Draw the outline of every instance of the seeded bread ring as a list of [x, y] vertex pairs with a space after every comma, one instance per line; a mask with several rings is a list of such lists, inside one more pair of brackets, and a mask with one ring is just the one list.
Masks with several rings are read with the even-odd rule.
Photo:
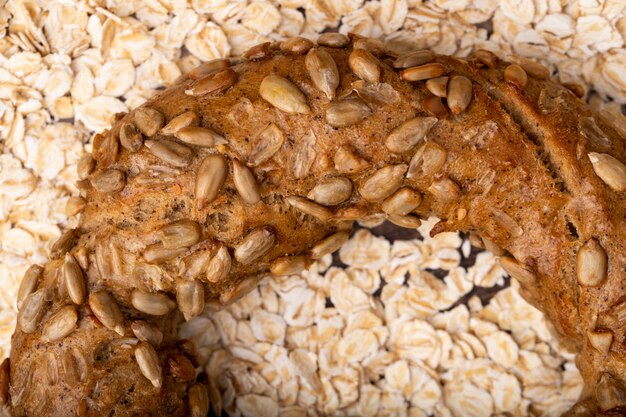
[[626, 144], [623, 127], [586, 107], [570, 90], [549, 80], [546, 68], [531, 62], [506, 63], [484, 50], [465, 60], [419, 51], [401, 55], [386, 51], [378, 41], [327, 33], [315, 44], [303, 39], [255, 46], [242, 59], [207, 62], [133, 112], [119, 116], [110, 130], [94, 137], [93, 152], [79, 163], [82, 214], [78, 228], [65, 234], [52, 248], [50, 264], [30, 268], [20, 289], [18, 327], [13, 337], [10, 364], [0, 367], [0, 400], [8, 401], [15, 416], [206, 415], [210, 403], [217, 415], [221, 410], [219, 389], [202, 374], [195, 376], [193, 347], [177, 338], [176, 323], [200, 314], [205, 307], [216, 309], [241, 297], [268, 274], [294, 274], [347, 241], [353, 221], [381, 215], [404, 227], [418, 227], [420, 217], [435, 215], [442, 219], [432, 232], [459, 230], [476, 234], [497, 254], [504, 269], [521, 283], [522, 296], [545, 313], [562, 343], [576, 353], [586, 387], [570, 415], [618, 415], [626, 402]]

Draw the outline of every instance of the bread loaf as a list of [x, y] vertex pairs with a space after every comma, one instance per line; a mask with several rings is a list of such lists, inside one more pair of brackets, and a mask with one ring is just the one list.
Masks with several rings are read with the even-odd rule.
[[502, 250], [501, 266], [521, 283], [523, 296], [547, 315], [562, 343], [575, 353], [586, 386], [571, 416], [626, 414], [626, 142], [623, 127], [592, 111], [568, 89], [550, 80], [548, 71], [537, 63], [509, 64], [482, 50], [465, 60], [419, 51], [399, 55], [385, 50], [378, 41], [327, 33], [315, 44], [302, 38], [254, 47], [241, 59], [211, 61], [202, 65], [139, 108], [118, 117], [110, 130], [94, 137], [93, 152], [79, 163], [82, 214], [78, 228], [63, 235], [51, 250], [49, 264], [30, 268], [20, 290], [18, 325], [12, 340], [10, 366], [0, 367], [4, 396], [15, 416], [205, 416], [210, 406], [220, 415], [219, 389], [195, 370], [193, 346], [177, 337], [176, 326], [180, 321], [233, 302], [269, 274], [282, 275], [299, 272], [313, 260], [338, 249], [347, 240], [353, 221], [382, 213], [401, 227], [418, 227], [421, 217], [435, 215], [442, 219], [432, 233], [455, 230], [475, 233]]

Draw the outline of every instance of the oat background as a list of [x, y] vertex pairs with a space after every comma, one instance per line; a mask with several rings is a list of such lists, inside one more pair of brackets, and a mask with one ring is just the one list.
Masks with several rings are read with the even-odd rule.
[[[112, 114], [130, 110], [201, 62], [239, 53], [260, 42], [298, 35], [313, 39], [321, 32], [334, 29], [432, 49], [439, 53], [467, 56], [476, 48], [488, 49], [505, 58], [513, 54], [538, 60], [549, 66], [557, 80], [584, 85], [588, 101], [599, 111], [608, 112], [626, 127], [621, 105], [626, 104], [626, 3], [622, 0], [382, 0], [378, 1], [348, 0], [84, 0], [0, 0], [0, 307], [0, 356], [7, 356], [16, 316], [15, 294], [28, 264], [45, 262], [48, 245], [65, 229], [78, 223], [64, 213], [68, 196], [75, 195], [76, 163], [84, 151], [89, 151], [92, 134], [108, 127]], [[338, 254], [344, 268], [331, 267], [329, 256], [301, 275], [265, 283], [240, 302], [220, 312], [199, 317], [182, 326], [181, 334], [196, 341], [205, 357], [208, 372], [220, 388], [224, 407], [231, 415], [370, 415], [425, 416], [558, 415], [574, 402], [582, 385], [571, 356], [560, 350], [541, 314], [520, 299], [515, 281], [484, 305], [474, 296], [464, 305], [454, 306], [475, 287], [500, 288], [506, 278], [489, 253], [478, 254], [476, 264], [466, 269], [460, 265], [470, 253], [469, 242], [447, 232], [433, 239], [390, 242], [363, 229]], [[426, 222], [420, 230], [425, 237], [432, 222]]]

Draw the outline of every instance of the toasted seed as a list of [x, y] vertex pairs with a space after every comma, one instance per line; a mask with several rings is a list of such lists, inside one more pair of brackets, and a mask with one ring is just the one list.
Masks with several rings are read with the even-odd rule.
[[411, 214], [405, 215], [389, 215], [385, 218], [392, 223], [398, 226], [411, 229], [418, 229], [421, 225], [421, 221], [419, 217]]
[[360, 98], [368, 104], [376, 106], [386, 105], [398, 103], [400, 100], [400, 95], [394, 87], [386, 83], [381, 83], [373, 84], [362, 80], [358, 80], [351, 83], [350, 85]]
[[448, 111], [443, 103], [441, 98], [433, 95], [428, 95], [422, 102], [422, 106], [425, 111], [432, 115], [436, 117], [441, 118], [445, 117], [448, 113]]
[[430, 63], [427, 64], [409, 68], [402, 70], [400, 74], [403, 79], [409, 81], [416, 81], [425, 80], [442, 76], [446, 72], [447, 68], [443, 65], [438, 63]]
[[83, 180], [87, 179], [89, 175], [94, 170], [95, 166], [95, 161], [91, 155], [92, 154], [84, 154], [80, 159], [77, 164], [77, 173], [79, 180]]
[[188, 75], [190, 79], [195, 80], [217, 72], [225, 69], [230, 67], [231, 63], [229, 59], [225, 58], [219, 58], [201, 64], [191, 70]]
[[364, 50], [369, 52], [373, 55], [377, 57], [383, 57], [386, 53], [385, 47], [383, 41], [375, 38], [355, 38], [353, 45], [353, 50]]
[[45, 378], [45, 382], [49, 385], [56, 385], [59, 379], [59, 370], [57, 358], [55, 354], [51, 352], [46, 352], [48, 353], [44, 353], [42, 360], [43, 364], [43, 368], [45, 371], [44, 375], [46, 379]]
[[139, 130], [131, 123], [124, 123], [120, 128], [120, 142], [123, 147], [130, 151], [137, 151], [142, 147], [143, 143], [143, 136]]
[[438, 78], [429, 79], [426, 83], [426, 88], [435, 96], [444, 98], [447, 97], [447, 93], [449, 77], [448, 76], [436, 77]]
[[9, 394], [10, 372], [10, 365], [9, 358], [5, 358], [0, 366], [0, 406], [3, 406], [7, 404], [9, 400]]
[[305, 134], [292, 146], [291, 169], [293, 176], [297, 179], [301, 179], [308, 176], [317, 156], [317, 138], [312, 130], [310, 130]]
[[334, 165], [336, 170], [343, 173], [356, 173], [364, 170], [369, 167], [369, 163], [361, 157], [357, 156], [354, 152], [349, 146], [344, 145], [339, 148], [335, 154], [333, 159]]
[[163, 226], [159, 230], [158, 234], [164, 249], [174, 249], [192, 246], [200, 240], [202, 232], [198, 223], [187, 219], [176, 221]]
[[458, 185], [454, 181], [447, 177], [442, 177], [436, 180], [429, 186], [428, 190], [436, 199], [445, 202], [451, 202], [460, 199], [461, 195], [461, 191]]
[[504, 256], [507, 252], [503, 249], [492, 240], [484, 236], [482, 238], [483, 245], [485, 249], [491, 253], [496, 256]]
[[337, 205], [349, 199], [352, 192], [352, 183], [347, 177], [334, 177], [322, 181], [315, 186], [309, 193], [307, 197], [317, 203], [328, 206]]
[[562, 85], [574, 94], [577, 97], [582, 99], [585, 94], [585, 89], [583, 85], [576, 83], [571, 82], [569, 83], [563, 83]]
[[403, 164], [398, 165], [388, 165], [378, 170], [366, 179], [359, 188], [359, 192], [364, 199], [370, 202], [378, 202], [383, 200], [400, 188], [404, 179], [404, 175], [407, 169], [407, 165]]
[[626, 191], [626, 165], [610, 155], [605, 153], [600, 153], [593, 152], [588, 153], [588, 157], [591, 162], [595, 172], [609, 187], [615, 191], [620, 192]]
[[305, 198], [297, 196], [290, 196], [286, 198], [286, 199], [289, 204], [298, 210], [304, 213], [314, 217], [318, 219], [323, 222], [328, 222], [332, 218], [332, 214], [330, 210], [323, 206]]
[[27, 270], [24, 275], [20, 284], [17, 295], [17, 307], [19, 311], [24, 301], [29, 295], [33, 293], [38, 283], [43, 276], [43, 268], [38, 265], [31, 265]]
[[246, 236], [243, 239], [235, 249], [235, 259], [242, 264], [248, 264], [260, 258], [269, 252], [274, 247], [275, 239], [274, 233], [264, 228], [257, 228], [252, 231]]
[[306, 101], [306, 98], [299, 88], [286, 78], [276, 74], [272, 74], [265, 77], [260, 84], [259, 90], [261, 97], [280, 110], [287, 113], [293, 113], [310, 114], [311, 110]]
[[432, 142], [427, 142], [420, 147], [412, 158], [410, 162], [407, 174], [407, 178], [411, 179], [423, 176], [430, 177], [434, 175], [440, 171], [444, 165], [447, 158], [447, 151], [436, 143]]
[[165, 121], [164, 116], [156, 109], [148, 107], [142, 107], [134, 110], [134, 119], [135, 125], [143, 135], [150, 137], [157, 133], [163, 126]]
[[342, 245], [348, 241], [349, 235], [350, 233], [346, 231], [340, 231], [329, 236], [325, 238], [316, 244], [311, 250], [311, 259], [319, 259], [325, 255], [332, 253], [339, 249]]
[[380, 71], [381, 73], [380, 63], [376, 57], [366, 50], [362, 49], [353, 49], [349, 56], [348, 62], [351, 70], [360, 78], [371, 83], [378, 83], [380, 80]]
[[135, 289], [131, 295], [131, 304], [138, 310], [146, 314], [158, 316], [166, 315], [177, 306], [169, 297], [162, 293], [150, 293]]
[[82, 304], [85, 300], [86, 291], [83, 272], [73, 256], [69, 252], [65, 256], [63, 267], [63, 275], [66, 288], [69, 296], [72, 302], [78, 305]]
[[137, 363], [142, 374], [149, 380], [150, 380], [154, 387], [161, 388], [163, 379], [162, 374], [162, 368], [159, 357], [153, 346], [146, 342], [140, 342], [135, 348], [134, 352]]
[[126, 184], [126, 180], [124, 172], [116, 169], [107, 169], [109, 170], [102, 171], [94, 175], [91, 179], [91, 183], [94, 188], [99, 192], [106, 193], [115, 193], [119, 192], [124, 189]]
[[257, 166], [269, 159], [280, 149], [284, 141], [284, 134], [274, 123], [270, 123], [267, 127], [262, 130], [257, 137], [256, 142], [250, 154], [248, 162], [253, 166]]
[[381, 207], [384, 212], [391, 215], [407, 215], [418, 207], [422, 201], [422, 197], [420, 193], [407, 187], [404, 187], [399, 190], [389, 197], [384, 200]]
[[161, 343], [163, 339], [163, 333], [157, 327], [142, 320], [136, 320], [131, 323], [131, 329], [136, 338], [143, 342], [148, 342], [152, 345], [158, 347]]
[[93, 139], [92, 157], [99, 162], [101, 167], [106, 168], [115, 162], [117, 159], [119, 148], [119, 142], [117, 137], [111, 134], [96, 134]]
[[199, 121], [198, 115], [192, 111], [187, 111], [177, 116], [172, 119], [161, 129], [160, 133], [164, 135], [175, 135], [177, 131], [183, 128], [197, 125]]
[[482, 64], [489, 68], [496, 68], [498, 60], [497, 56], [490, 51], [481, 49], [477, 49], [472, 53], [472, 57], [475, 58]]
[[265, 42], [258, 44], [251, 47], [246, 51], [244, 52], [243, 57], [250, 60], [261, 60], [267, 58], [271, 56], [271, 42]]
[[179, 279], [176, 285], [176, 298], [179, 309], [183, 314], [186, 320], [190, 320], [192, 318], [201, 314], [204, 308], [205, 300], [204, 286], [197, 280], [187, 280]]
[[328, 107], [326, 111], [326, 120], [332, 127], [346, 127], [358, 124], [364, 119], [371, 115], [371, 110], [366, 103], [359, 99], [344, 99], [344, 100], [332, 102]]
[[198, 383], [194, 383], [196, 384], [191, 385], [188, 390], [189, 406], [191, 417], [206, 417], [209, 411], [209, 399], [207, 389], [205, 385]]
[[232, 264], [232, 259], [227, 247], [221, 246], [212, 258], [206, 270], [206, 278], [208, 282], [215, 283], [222, 282], [228, 275], [230, 271]]
[[60, 355], [61, 368], [64, 375], [63, 379], [69, 386], [76, 387], [81, 383], [85, 381], [87, 377], [88, 369], [87, 363], [83, 354], [78, 348], [69, 348]]
[[105, 327], [116, 332], [121, 336], [125, 335], [124, 320], [121, 311], [115, 299], [106, 291], [99, 291], [89, 294], [89, 306], [96, 317]]
[[174, 259], [187, 250], [187, 247], [183, 247], [165, 248], [161, 243], [151, 245], [146, 248], [143, 253], [143, 257], [145, 261], [149, 263], [158, 264]]
[[195, 367], [186, 355], [172, 352], [167, 355], [167, 364], [170, 372], [174, 377], [179, 378], [183, 380], [188, 382], [192, 382], [196, 377]]
[[78, 318], [77, 312], [75, 306], [71, 305], [68, 305], [63, 307], [53, 314], [44, 325], [42, 332], [42, 341], [47, 343], [57, 341], [62, 339], [71, 333], [75, 329]]
[[448, 84], [447, 103], [450, 109], [453, 114], [461, 114], [469, 105], [473, 95], [473, 86], [471, 81], [467, 77], [461, 76], [452, 76]]
[[86, 205], [86, 201], [84, 198], [77, 196], [69, 197], [66, 203], [65, 212], [68, 217], [76, 215], [83, 211]]
[[530, 271], [522, 264], [513, 258], [505, 256], [499, 258], [499, 262], [502, 268], [512, 277], [518, 280], [521, 284], [526, 285], [531, 285], [535, 283], [536, 279], [535, 274]]
[[223, 92], [231, 87], [236, 83], [238, 76], [236, 72], [231, 68], [227, 68], [218, 72], [208, 75], [203, 78], [197, 80], [192, 84], [191, 88], [185, 91], [186, 94], [196, 97], [202, 97], [208, 95], [214, 95]]
[[220, 190], [226, 179], [228, 169], [226, 159], [221, 155], [215, 154], [208, 156], [204, 159], [197, 172], [195, 188], [195, 198], [198, 209], [202, 209], [216, 198]]
[[392, 130], [385, 140], [385, 144], [388, 149], [395, 153], [403, 153], [410, 150], [420, 141], [426, 136], [431, 129], [438, 121], [438, 119], [434, 117], [416, 117], [406, 121]]
[[233, 161], [233, 179], [236, 190], [244, 201], [249, 204], [257, 204], [261, 199], [258, 185], [254, 174], [251, 169], [244, 165], [235, 158]]
[[65, 255], [74, 244], [75, 239], [76, 235], [75, 229], [70, 229], [63, 233], [54, 243], [50, 249], [50, 259], [58, 259]]
[[294, 37], [283, 40], [280, 44], [281, 51], [298, 55], [303, 55], [313, 48], [314, 43], [308, 39], [301, 37]]
[[427, 64], [431, 63], [435, 57], [434, 53], [428, 50], [416, 50], [400, 56], [393, 62], [393, 67], [397, 69], [404, 69], [412, 67], [418, 67]]
[[189, 256], [185, 258], [184, 263], [184, 276], [188, 278], [195, 278], [206, 271], [211, 259], [211, 252], [207, 250], [200, 250], [195, 252]]
[[504, 69], [503, 76], [505, 81], [514, 85], [520, 89], [522, 89], [526, 86], [527, 82], [527, 75], [523, 68], [517, 64], [511, 64]]
[[588, 333], [589, 342], [595, 349], [606, 355], [609, 351], [613, 341], [613, 333], [609, 330], [602, 330], [598, 331], [592, 331]]
[[145, 144], [152, 154], [165, 162], [177, 167], [187, 167], [189, 164], [193, 155], [193, 151], [185, 145], [169, 140], [147, 140]]
[[337, 66], [333, 58], [325, 49], [315, 48], [309, 51], [305, 59], [305, 66], [314, 85], [323, 92], [327, 96], [329, 100], [334, 100], [336, 89], [338, 87], [340, 79]]
[[226, 139], [212, 130], [207, 128], [194, 126], [189, 126], [178, 130], [175, 135], [179, 140], [192, 145], [203, 147], [211, 147], [221, 145], [228, 143]]
[[18, 313], [17, 322], [21, 330], [25, 333], [32, 333], [36, 331], [40, 319], [44, 312], [44, 306], [47, 301], [47, 288], [40, 288], [40, 289], [32, 293], [25, 298]]
[[607, 276], [607, 255], [605, 251], [596, 239], [591, 238], [580, 248], [577, 254], [577, 278], [580, 285], [589, 286], [596, 286], [602, 284], [605, 280]]
[[282, 276], [299, 274], [301, 272], [307, 267], [308, 263], [308, 258], [305, 256], [299, 256], [287, 256], [278, 258], [273, 261], [270, 267], [270, 272], [275, 276]]
[[503, 229], [512, 237], [518, 237], [523, 235], [523, 230], [519, 224], [510, 216], [502, 210], [496, 207], [491, 207], [491, 214], [496, 223]]
[[335, 48], [342, 48], [348, 45], [350, 41], [349, 37], [345, 35], [340, 33], [328, 32], [329, 33], [324, 33], [319, 36], [317, 40], [318, 45], [330, 47]]
[[517, 56], [511, 56], [510, 58], [512, 62], [521, 66], [526, 73], [530, 76], [537, 79], [544, 80], [548, 78], [550, 74], [549, 69], [542, 64], [531, 59], [525, 57]]
[[228, 305], [232, 304], [246, 295], [255, 288], [256, 288], [260, 281], [262, 277], [257, 275], [253, 275], [245, 278], [221, 293], [219, 301], [223, 305]]

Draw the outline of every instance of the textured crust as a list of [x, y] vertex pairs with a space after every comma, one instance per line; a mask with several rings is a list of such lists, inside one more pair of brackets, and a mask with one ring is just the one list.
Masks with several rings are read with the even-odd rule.
[[[222, 135], [227, 143], [209, 147], [191, 146], [194, 157], [177, 167], [158, 158], [145, 145], [133, 153], [124, 148], [99, 159], [94, 172], [80, 185], [87, 202], [69, 250], [82, 266], [88, 294], [105, 289], [113, 295], [123, 314], [124, 337], [103, 326], [85, 302], [78, 306], [78, 327], [66, 337], [55, 342], [42, 342], [43, 324], [62, 306], [71, 303], [61, 271], [62, 258], [47, 264], [37, 287], [46, 289], [48, 302], [34, 332], [26, 333], [19, 326], [14, 335], [11, 354], [10, 401], [15, 416], [190, 415], [188, 389], [191, 383], [169, 367], [168, 354], [182, 353], [193, 361], [193, 353], [176, 339], [176, 326], [182, 316], [177, 310], [162, 316], [150, 316], [132, 307], [131, 291], [162, 292], [175, 300], [176, 284], [187, 277], [192, 258], [203, 252], [212, 256], [224, 245], [233, 259], [230, 274], [214, 283], [201, 276], [209, 306], [231, 301], [268, 273], [273, 261], [282, 256], [304, 255], [304, 265], [317, 252], [316, 244], [337, 232], [350, 230], [352, 220], [382, 214], [382, 201], [370, 202], [362, 197], [364, 184], [378, 168], [407, 165], [423, 143], [436, 144], [448, 154], [436, 172], [400, 178], [401, 185], [419, 191], [423, 199], [415, 211], [419, 216], [436, 215], [443, 219], [434, 229], [470, 231], [490, 240], [508, 253], [502, 264], [520, 280], [524, 297], [547, 314], [563, 344], [579, 354], [577, 363], [586, 383], [579, 403], [569, 412], [573, 415], [620, 415], [626, 402], [626, 193], [613, 190], [595, 173], [587, 153], [604, 153], [626, 163], [626, 142], [615, 127], [560, 85], [529, 76], [524, 89], [504, 80], [505, 61], [489, 68], [476, 59], [462, 60], [436, 55], [433, 60], [445, 66], [447, 75], [463, 75], [472, 81], [472, 101], [462, 113], [442, 115], [423, 140], [405, 152], [394, 154], [384, 144], [391, 131], [414, 116], [430, 116], [423, 101], [429, 94], [424, 81], [406, 82], [393, 67], [394, 56], [380, 55], [381, 73], [374, 98], [360, 92], [371, 113], [352, 126], [331, 127], [325, 113], [331, 104], [347, 98], [357, 98], [352, 85], [359, 80], [347, 62], [353, 45], [342, 48], [320, 47], [334, 58], [340, 78], [333, 101], [313, 84], [303, 55], [286, 53], [265, 44], [248, 55], [260, 59], [235, 62], [231, 68], [237, 74], [235, 83], [203, 96], [187, 95], [201, 82], [185, 78], [141, 107], [157, 109], [167, 121], [189, 110], [199, 115], [198, 124]], [[273, 156], [253, 169], [262, 201], [248, 204], [238, 194], [233, 178], [233, 159], [248, 163], [261, 131], [273, 122], [284, 135], [284, 142]], [[162, 388], [156, 388], [143, 376], [134, 357], [134, 336], [129, 323], [136, 319], [146, 320], [161, 328], [165, 336], [157, 350], [163, 370]], [[148, 246], [159, 243], [161, 226], [187, 218], [201, 225], [201, 240], [183, 249], [171, 260], [149, 264], [142, 258]], [[289, 205], [287, 196], [306, 197], [317, 184], [336, 176], [348, 177], [353, 184], [349, 199], [323, 211], [323, 221]], [[291, 114], [280, 110], [261, 97], [258, 89], [263, 79], [272, 73], [288, 78], [304, 95], [311, 114]], [[228, 158], [228, 175], [216, 199], [199, 209], [196, 199], [196, 176], [206, 156], [218, 153]], [[604, 250], [607, 260], [606, 278], [597, 286], [580, 285], [577, 279], [577, 252], [593, 237]], [[261, 227], [274, 234], [270, 249], [255, 261], [242, 265], [235, 249], [250, 232]], [[99, 192], [90, 184], [107, 168], [125, 172], [125, 184], [120, 192]], [[368, 164], [364, 170], [348, 174], [336, 171], [333, 159], [339, 149], [350, 149]], [[117, 119], [112, 129], [99, 138], [118, 140], [122, 124], [134, 122], [136, 110]], [[77, 381], [61, 360], [69, 351], [81, 356]], [[593, 347], [590, 336], [612, 334], [607, 349]], [[593, 136], [585, 126], [591, 119], [602, 134]], [[157, 134], [149, 139], [165, 139], [166, 135]]]

